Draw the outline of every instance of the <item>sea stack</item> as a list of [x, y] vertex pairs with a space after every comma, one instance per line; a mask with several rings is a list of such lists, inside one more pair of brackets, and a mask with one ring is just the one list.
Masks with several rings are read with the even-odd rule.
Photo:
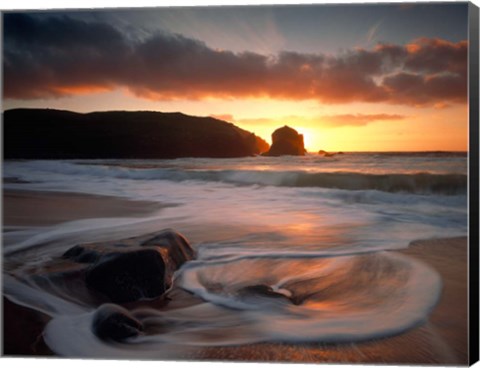
[[269, 151], [264, 153], [265, 156], [271, 156], [294, 155], [301, 156], [305, 155], [306, 149], [305, 151], [304, 144], [303, 135], [298, 133], [296, 130], [287, 126], [285, 126], [274, 131], [272, 135], [272, 144]]

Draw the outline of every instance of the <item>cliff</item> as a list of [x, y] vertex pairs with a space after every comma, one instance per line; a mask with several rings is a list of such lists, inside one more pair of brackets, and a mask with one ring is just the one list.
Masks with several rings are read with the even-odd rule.
[[30, 159], [135, 158], [158, 158], [201, 157], [224, 158], [249, 156], [261, 153], [265, 148], [266, 142], [252, 133], [239, 128], [232, 124], [214, 118], [189, 116], [179, 113], [167, 113], [142, 111], [138, 112], [115, 111], [107, 112], [95, 112], [84, 114], [67, 111], [44, 109], [14, 109], [3, 112], [4, 136], [4, 158], [9, 159], [19, 158]]

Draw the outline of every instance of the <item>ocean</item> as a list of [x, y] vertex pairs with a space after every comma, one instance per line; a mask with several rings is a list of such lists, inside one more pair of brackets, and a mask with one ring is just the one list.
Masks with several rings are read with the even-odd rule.
[[[328, 157], [312, 154], [301, 157], [253, 157], [233, 159], [97, 160], [5, 161], [3, 166], [4, 188], [96, 194], [157, 202], [161, 205], [157, 211], [145, 217], [93, 218], [40, 227], [3, 227], [4, 293], [15, 301], [53, 316], [45, 331], [45, 341], [57, 354], [69, 356], [133, 358], [174, 358], [187, 349], [202, 346], [228, 346], [260, 342], [319, 343], [347, 343], [390, 336], [404, 331], [423, 322], [437, 302], [441, 292], [442, 282], [437, 272], [425, 264], [390, 250], [404, 249], [414, 240], [466, 236], [468, 217], [468, 158], [466, 153], [452, 152], [396, 153], [346, 153]], [[91, 318], [96, 308], [76, 297], [74, 291], [27, 276], [26, 268], [39, 267], [77, 243], [120, 239], [172, 227], [189, 239], [197, 252], [197, 259], [186, 264], [176, 273], [176, 285], [203, 300], [202, 304], [171, 310], [142, 310], [139, 314], [153, 326], [164, 327], [121, 344], [97, 340], [91, 330]], [[242, 291], [264, 284], [286, 298], [275, 298]]]

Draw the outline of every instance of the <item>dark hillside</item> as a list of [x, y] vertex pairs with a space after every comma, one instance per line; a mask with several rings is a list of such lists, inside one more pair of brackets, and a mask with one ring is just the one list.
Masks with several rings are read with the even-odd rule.
[[190, 116], [178, 113], [111, 111], [113, 112], [95, 112], [86, 114], [46, 109], [13, 109], [3, 113], [4, 137], [4, 157], [8, 159], [17, 158], [41, 159], [102, 158], [166, 158], [189, 157], [216, 157], [221, 158], [249, 156], [260, 153], [265, 149], [265, 142], [252, 133], [241, 129], [232, 124], [214, 118]]

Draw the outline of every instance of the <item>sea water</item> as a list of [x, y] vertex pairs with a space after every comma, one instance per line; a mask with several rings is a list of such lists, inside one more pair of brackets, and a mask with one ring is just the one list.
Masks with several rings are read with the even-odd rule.
[[[91, 357], [158, 358], [177, 357], [180, 350], [193, 347], [233, 345], [267, 341], [298, 343], [318, 342], [331, 343], [352, 342], [387, 336], [404, 331], [425, 321], [441, 294], [441, 280], [437, 272], [421, 262], [390, 251], [407, 247], [412, 240], [467, 235], [467, 157], [464, 152], [392, 153], [347, 153], [329, 157], [310, 154], [302, 157], [254, 157], [234, 159], [96, 160], [6, 161], [3, 168], [4, 177], [17, 179], [5, 184], [4, 188], [88, 193], [159, 202], [162, 208], [146, 217], [96, 218], [68, 222], [48, 227], [4, 228], [4, 293], [14, 301], [42, 311], [53, 317], [45, 332], [45, 339], [51, 349], [61, 355]], [[176, 285], [202, 299], [203, 303], [173, 310], [132, 311], [150, 324], [152, 332], [119, 344], [103, 343], [91, 332], [91, 320], [95, 309], [63, 290], [57, 290], [21, 276], [23, 268], [38, 267], [61, 254], [72, 245], [84, 242], [120, 239], [156, 231], [172, 227], [189, 239], [197, 252], [197, 259], [184, 265], [176, 274]], [[271, 298], [260, 294], [244, 293], [245, 288], [263, 284], [286, 298]]]

